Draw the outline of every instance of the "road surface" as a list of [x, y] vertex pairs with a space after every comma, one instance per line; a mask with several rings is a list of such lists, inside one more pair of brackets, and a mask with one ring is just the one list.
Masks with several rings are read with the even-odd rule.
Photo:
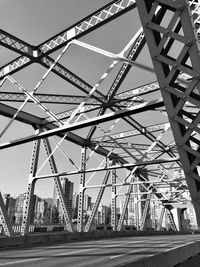
[[94, 240], [48, 245], [28, 248], [2, 249], [0, 251], [0, 266], [8, 266], [23, 267], [21, 266], [53, 267], [57, 266], [62, 267], [95, 267], [102, 266], [106, 267], [119, 266], [124, 266], [128, 263], [169, 250], [170, 250], [176, 247], [185, 245], [188, 243], [200, 240], [200, 235], [167, 235], [163, 236], [129, 237], [106, 239]]

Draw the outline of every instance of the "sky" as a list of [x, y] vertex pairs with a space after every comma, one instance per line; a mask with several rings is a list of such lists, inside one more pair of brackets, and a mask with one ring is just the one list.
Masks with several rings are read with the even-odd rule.
[[[37, 45], [67, 28], [79, 20], [90, 14], [111, 1], [95, 0], [39, 0], [0, 0], [0, 21], [1, 29], [33, 45]], [[20, 193], [25, 192], [28, 180], [30, 161], [32, 150], [32, 144], [28, 143], [9, 149], [0, 151], [0, 159], [1, 171], [0, 175], [1, 185], [0, 189], [3, 194], [6, 193], [16, 196]], [[133, 10], [115, 20], [81, 38], [81, 41], [88, 43], [115, 53], [120, 52], [137, 31], [140, 27], [140, 24], [137, 12]], [[89, 83], [94, 85], [110, 64], [112, 60], [96, 54], [79, 47], [71, 46], [62, 59], [61, 63]], [[37, 64], [33, 64], [12, 76], [29, 91], [31, 91], [47, 70]], [[59, 78], [51, 73], [38, 92], [43, 93], [47, 91], [53, 93], [82, 94], [79, 90]], [[127, 77], [126, 82], [122, 84], [122, 90], [127, 90], [155, 80], [155, 76], [149, 73], [145, 73], [140, 70], [133, 68]], [[33, 130], [31, 127], [15, 121], [1, 139], [1, 143], [24, 136], [32, 134]], [[51, 197], [53, 193], [53, 182], [48, 179], [37, 182], [35, 193], [42, 197]], [[80, 165], [80, 148], [67, 142], [63, 146], [78, 166]], [[57, 151], [55, 155], [60, 172], [73, 169], [63, 155]], [[5, 48], [0, 47], [1, 62], [1, 66], [15, 58], [17, 54]], [[147, 59], [148, 49], [145, 47], [138, 59], [139, 62], [147, 64], [151, 67], [151, 61]], [[34, 114], [45, 115], [31, 104], [30, 106], [24, 109], [30, 111]], [[120, 64], [111, 74], [107, 82], [102, 90], [111, 83], [113, 78], [120, 66]], [[90, 161], [89, 166], [97, 166], [102, 158], [97, 156]], [[12, 85], [6, 83], [1, 90], [5, 90], [18, 91]], [[75, 191], [78, 191], [78, 182], [79, 176], [71, 178], [75, 185]], [[0, 117], [1, 128], [8, 122], [7, 118]], [[55, 59], [61, 51], [60, 50], [50, 55]], [[49, 168], [45, 166], [41, 173], [42, 174], [49, 172]], [[52, 108], [56, 112], [61, 111], [64, 107]], [[96, 190], [90, 190], [87, 194], [96, 195]], [[44, 153], [41, 152], [40, 163], [41, 165], [44, 158]], [[97, 184], [101, 177], [98, 174], [94, 180]], [[147, 123], [147, 118], [141, 118], [141, 123]], [[122, 176], [126, 175], [126, 171], [122, 171]], [[115, 131], [121, 130], [117, 125]], [[20, 103], [13, 106], [19, 107]], [[152, 124], [155, 120], [152, 116]], [[84, 136], [84, 130], [80, 135]]]

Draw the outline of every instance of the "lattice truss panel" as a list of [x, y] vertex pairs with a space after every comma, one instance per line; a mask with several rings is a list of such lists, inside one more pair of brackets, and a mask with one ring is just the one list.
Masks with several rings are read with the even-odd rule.
[[[77, 217], [77, 231], [90, 231], [103, 198], [109, 198], [111, 205], [111, 225], [113, 230], [120, 230], [127, 221], [127, 216], [132, 206], [135, 227], [139, 230], [145, 230], [148, 213], [151, 213], [151, 227], [155, 229], [161, 227], [164, 210], [168, 218], [171, 229], [176, 230], [171, 211], [174, 203], [191, 203], [188, 188], [196, 210], [198, 222], [200, 224], [200, 204], [199, 199], [200, 181], [199, 177], [200, 167], [200, 113], [199, 70], [200, 62], [198, 45], [200, 18], [200, 5], [197, 0], [188, 1], [182, 0], [160, 0], [154, 1], [146, 0], [114, 0], [73, 25], [38, 45], [34, 46], [0, 29], [0, 43], [3, 50], [12, 53], [12, 58], [0, 67], [0, 115], [6, 118], [0, 133], [0, 154], [6, 149], [33, 142], [33, 147], [26, 195], [24, 213], [21, 230], [22, 235], [27, 234], [31, 218], [30, 209], [36, 181], [40, 179], [52, 178], [54, 182], [67, 230], [74, 231], [71, 215], [62, 192], [61, 177], [69, 177], [73, 183], [79, 176], [79, 199]], [[92, 70], [87, 70], [87, 78], [84, 70], [87, 66], [87, 59], [84, 66], [80, 61], [75, 74], [67, 56], [71, 54], [76, 57], [82, 51], [89, 56], [93, 55], [94, 64]], [[84, 221], [84, 196], [94, 189], [94, 204], [87, 221]], [[24, 71], [38, 66], [39, 78], [35, 77], [33, 90], [25, 81]], [[20, 138], [15, 136], [15, 131], [10, 131], [17, 121], [31, 127], [32, 135], [20, 134]], [[101, 47], [107, 47], [112, 38], [124, 40], [116, 52]], [[8, 220], [4, 221], [5, 208], [1, 202], [5, 233], [10, 236]], [[67, 168], [60, 170], [58, 154], [62, 155], [67, 163]], [[163, 206], [159, 221], [155, 217], [155, 203]], [[105, 31], [108, 37], [107, 44], [102, 46], [101, 31]], [[118, 35], [114, 37], [107, 24], [120, 29]], [[40, 174], [47, 164], [51, 173]], [[130, 18], [130, 25], [124, 25], [123, 18]], [[41, 143], [46, 158], [41, 160]], [[122, 31], [130, 32], [126, 41]], [[116, 215], [121, 202], [120, 217]], [[52, 81], [56, 89], [50, 90]], [[13, 55], [18, 55], [14, 60]], [[141, 24], [138, 18], [139, 13]]]

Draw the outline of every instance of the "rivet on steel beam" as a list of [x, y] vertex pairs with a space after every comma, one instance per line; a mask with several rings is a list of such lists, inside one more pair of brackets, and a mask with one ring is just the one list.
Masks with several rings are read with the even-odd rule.
[[194, 43], [190, 40], [188, 41], [187, 41], [186, 45], [189, 47]]
[[176, 118], [174, 117], [176, 116], [172, 115], [167, 116], [170, 118], [168, 119], [174, 120]]
[[166, 30], [165, 35], [167, 35], [171, 32], [169, 30]]
[[177, 146], [181, 148], [182, 146], [183, 148], [183, 143], [177, 143]]
[[185, 175], [190, 175], [191, 173], [190, 169], [189, 171], [188, 169], [185, 173], [187, 174]]
[[179, 5], [177, 9], [177, 10], [182, 11], [184, 10], [184, 5]]

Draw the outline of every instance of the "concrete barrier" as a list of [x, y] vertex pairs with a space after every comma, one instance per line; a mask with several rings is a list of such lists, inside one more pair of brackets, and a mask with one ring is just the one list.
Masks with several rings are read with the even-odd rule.
[[122, 266], [126, 267], [133, 267], [131, 266], [138, 267], [156, 267], [160, 266], [165, 267], [171, 267], [176, 265], [182, 263], [188, 259], [197, 255], [200, 253], [200, 241], [195, 241], [197, 242], [188, 243], [190, 244], [180, 246], [161, 253], [159, 253], [153, 256], [150, 256], [146, 258], [133, 262], [131, 262], [125, 265]]
[[70, 233], [67, 232], [63, 233], [56, 233], [58, 232], [50, 233], [35, 233], [28, 236], [1, 237], [0, 240], [0, 248], [12, 247], [21, 246], [27, 246], [45, 244], [57, 242], [65, 242], [94, 239], [105, 238], [123, 237], [128, 236], [139, 236], [162, 235], [167, 235], [172, 234], [170, 235], [185, 234], [191, 234], [191, 232], [177, 232], [155, 231], [115, 231], [111, 231], [106, 231], [85, 232], [79, 233], [80, 232]]

